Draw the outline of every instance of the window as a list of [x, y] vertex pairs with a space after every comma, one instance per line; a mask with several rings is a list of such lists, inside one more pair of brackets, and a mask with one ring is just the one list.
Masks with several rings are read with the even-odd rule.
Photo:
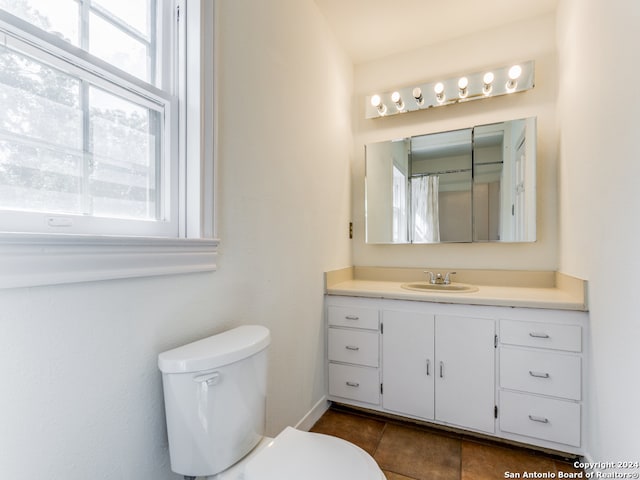
[[0, 0], [0, 7], [4, 9], [0, 50], [0, 215], [3, 225], [22, 232], [55, 232], [178, 237], [178, 123], [178, 102], [176, 96], [177, 57], [174, 51], [180, 40], [176, 35], [174, 2], [151, 0], [67, 0], [61, 3], [44, 0]]
[[[211, 29], [202, 28], [201, 15], [214, 19], [212, 2], [197, 0], [0, 0], [0, 246], [0, 264], [7, 245], [76, 245], [78, 253], [84, 247], [126, 246], [125, 250], [145, 248], [180, 249], [197, 242], [198, 256], [218, 243], [201, 239], [213, 238], [213, 147], [210, 140], [202, 137], [203, 127], [212, 129], [213, 107], [205, 100], [213, 95], [212, 67], [201, 62], [213, 62], [213, 56], [201, 55], [201, 50], [213, 46]], [[206, 260], [207, 268], [192, 258], [185, 271], [212, 269], [213, 262]], [[173, 242], [161, 244], [163, 238]]]

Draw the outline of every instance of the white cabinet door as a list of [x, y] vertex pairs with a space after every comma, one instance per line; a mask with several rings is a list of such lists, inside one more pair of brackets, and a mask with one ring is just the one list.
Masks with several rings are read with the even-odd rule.
[[383, 382], [383, 408], [387, 410], [424, 419], [434, 419], [434, 375], [435, 369], [434, 360], [434, 315], [423, 313], [391, 311], [385, 310], [382, 314], [383, 327], [382, 342]]
[[495, 405], [495, 324], [493, 320], [455, 316], [436, 315], [435, 323], [436, 366], [435, 389], [435, 416], [437, 420], [455, 425], [491, 433], [495, 431], [494, 409]]

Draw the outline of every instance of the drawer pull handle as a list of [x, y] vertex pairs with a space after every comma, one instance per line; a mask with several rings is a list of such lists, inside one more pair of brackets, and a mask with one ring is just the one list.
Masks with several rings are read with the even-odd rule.
[[359, 347], [355, 346], [346, 345], [348, 346], [344, 347], [348, 350], [354, 351], [358, 351], [359, 349]]
[[429, 376], [430, 374], [430, 359], [427, 359], [426, 362], [426, 376]]
[[544, 333], [542, 333], [530, 332], [529, 335], [530, 336], [534, 338], [540, 338], [547, 339], [551, 337], [548, 334]]
[[351, 320], [359, 320], [359, 317], [354, 315], [348, 315], [344, 317], [346, 318], [344, 319]]
[[547, 418], [534, 416], [532, 415], [528, 415], [529, 419], [532, 421], [540, 423], [548, 424], [549, 422], [549, 420]]
[[439, 374], [440, 378], [443, 378], [444, 376], [444, 365], [443, 361], [440, 361], [440, 370]]
[[549, 373], [542, 373], [531, 371], [529, 371], [530, 376], [538, 378], [550, 378], [550, 377]]
[[359, 384], [360, 383], [347, 381], [345, 382], [347, 386], [356, 388], [359, 387]]

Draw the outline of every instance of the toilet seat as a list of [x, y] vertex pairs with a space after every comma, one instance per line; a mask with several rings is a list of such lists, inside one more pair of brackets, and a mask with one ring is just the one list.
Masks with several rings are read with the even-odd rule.
[[244, 469], [244, 480], [385, 480], [385, 476], [371, 456], [359, 447], [339, 438], [317, 433], [304, 432], [293, 428], [288, 427], [247, 462]]

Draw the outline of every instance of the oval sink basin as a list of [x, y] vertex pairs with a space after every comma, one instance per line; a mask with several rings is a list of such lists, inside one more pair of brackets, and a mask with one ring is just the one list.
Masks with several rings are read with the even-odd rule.
[[471, 285], [458, 283], [442, 284], [433, 284], [426, 282], [417, 282], [413, 283], [404, 283], [400, 287], [409, 290], [428, 292], [439, 292], [462, 293], [468, 293], [477, 291], [478, 287]]

